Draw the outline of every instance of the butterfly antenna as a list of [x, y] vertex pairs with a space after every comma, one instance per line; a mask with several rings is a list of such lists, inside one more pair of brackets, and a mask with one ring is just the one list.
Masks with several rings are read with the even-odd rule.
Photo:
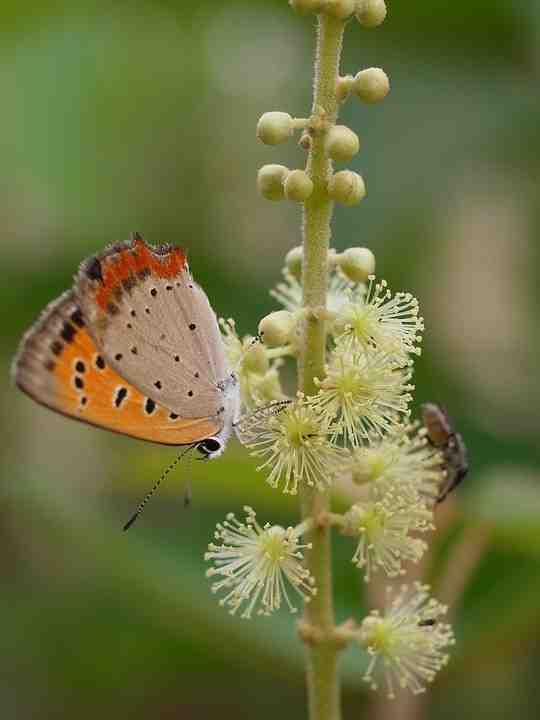
[[192, 487], [190, 479], [193, 455], [189, 455], [186, 460], [187, 464], [187, 468], [188, 480], [184, 488], [184, 496], [183, 500], [184, 508], [188, 510], [191, 506], [192, 500]]
[[142, 512], [147, 503], [157, 490], [163, 480], [176, 466], [179, 462], [194, 446], [190, 445], [174, 459], [172, 463], [164, 470], [154, 485], [137, 507], [135, 512], [123, 527], [123, 531], [127, 531], [132, 526]]

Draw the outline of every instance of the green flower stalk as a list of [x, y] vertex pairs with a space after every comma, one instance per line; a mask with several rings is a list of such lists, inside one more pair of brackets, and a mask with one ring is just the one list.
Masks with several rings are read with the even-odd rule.
[[[340, 77], [340, 58], [345, 26], [355, 17], [362, 28], [376, 28], [386, 18], [385, 0], [289, 0], [294, 10], [318, 15], [312, 110], [308, 118], [295, 118], [285, 111], [265, 112], [258, 122], [256, 136], [265, 145], [278, 146], [300, 133], [299, 145], [307, 151], [305, 168], [290, 169], [274, 162], [258, 170], [257, 185], [262, 197], [273, 202], [287, 200], [302, 204], [302, 245], [288, 250], [282, 280], [271, 293], [282, 306], [259, 321], [257, 337], [239, 338], [233, 321], [221, 322], [228, 363], [240, 382], [242, 410], [235, 429], [241, 442], [259, 462], [258, 469], [271, 487], [299, 497], [301, 518], [296, 528], [258, 523], [254, 510], [246, 506], [244, 522], [230, 514], [219, 526], [204, 558], [212, 564], [207, 573], [222, 605], [243, 618], [271, 614], [284, 606], [294, 613], [300, 600], [305, 609], [297, 630], [305, 645], [309, 720], [341, 720], [338, 655], [349, 642], [358, 645], [369, 658], [365, 679], [374, 690], [383, 687], [390, 698], [400, 689], [420, 693], [449, 659], [446, 650], [454, 641], [451, 628], [439, 620], [447, 609], [429, 596], [427, 586], [405, 586], [394, 596], [389, 590], [387, 607], [370, 613], [362, 622], [336, 623], [333, 606], [331, 536], [334, 530], [354, 539], [351, 561], [369, 583], [375, 575], [391, 578], [404, 575], [409, 564], [418, 562], [425, 552], [434, 523], [434, 508], [451, 474], [452, 456], [447, 447], [431, 445], [429, 431], [410, 419], [414, 359], [419, 355], [424, 327], [417, 300], [408, 292], [391, 293], [385, 281], [375, 279], [375, 257], [367, 247], [351, 247], [339, 253], [329, 247], [334, 202], [351, 208], [367, 195], [364, 178], [347, 169], [334, 170], [334, 163], [348, 162], [363, 145], [355, 132], [337, 122], [340, 105], [354, 96], [369, 104], [382, 101], [390, 89], [388, 77], [379, 67]], [[333, 484], [345, 478], [358, 486], [358, 498], [343, 514], [332, 513], [330, 492]], [[298, 388], [292, 396], [285, 395], [279, 373], [286, 357], [295, 359], [298, 369]]]

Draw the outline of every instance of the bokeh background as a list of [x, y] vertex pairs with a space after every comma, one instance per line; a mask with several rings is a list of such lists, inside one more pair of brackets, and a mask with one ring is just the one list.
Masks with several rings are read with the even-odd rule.
[[[295, 522], [295, 501], [271, 490], [254, 471], [255, 463], [233, 442], [220, 463], [196, 464], [171, 476], [134, 530], [124, 535], [120, 528], [174, 452], [73, 423], [37, 406], [10, 386], [7, 372], [19, 338], [45, 304], [68, 287], [79, 260], [138, 229], [150, 241], [180, 243], [189, 251], [191, 267], [220, 315], [236, 317], [240, 332], [254, 332], [258, 317], [274, 308], [267, 289], [278, 280], [284, 252], [299, 242], [299, 207], [265, 202], [255, 193], [255, 170], [266, 161], [301, 167], [304, 154], [294, 143], [272, 149], [256, 144], [254, 129], [261, 112], [280, 109], [305, 117], [310, 104], [313, 21], [295, 15], [284, 0], [73, 2], [4, 0], [0, 14], [0, 210], [1, 232], [0, 467], [1, 609], [0, 703], [4, 720], [35, 718], [198, 717], [305, 717], [301, 647], [288, 614], [246, 622], [228, 616], [209, 593], [202, 556], [216, 520], [248, 503], [273, 522]], [[343, 658], [346, 718], [536, 718], [540, 712], [540, 480], [539, 463], [540, 385], [538, 377], [540, 106], [540, 3], [523, 0], [391, 1], [388, 21], [378, 31], [365, 31], [352, 22], [345, 43], [343, 71], [382, 65], [392, 78], [392, 92], [383, 105], [369, 108], [349, 100], [341, 117], [362, 136], [363, 148], [351, 166], [365, 176], [369, 195], [359, 209], [337, 209], [333, 246], [367, 245], [377, 254], [378, 272], [396, 289], [410, 290], [419, 298], [426, 323], [424, 353], [416, 364], [417, 402], [434, 399], [446, 404], [468, 443], [473, 464], [466, 485], [439, 511], [440, 530], [424, 574], [451, 604], [458, 639], [452, 662], [422, 703], [375, 703], [361, 681], [363, 659], [352, 649]], [[370, 602], [350, 561], [350, 541], [335, 540], [337, 615], [360, 617]], [[187, 471], [194, 487], [193, 509], [185, 513], [181, 499]]]

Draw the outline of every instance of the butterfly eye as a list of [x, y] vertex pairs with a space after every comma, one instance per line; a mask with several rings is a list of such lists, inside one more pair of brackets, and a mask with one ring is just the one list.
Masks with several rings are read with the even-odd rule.
[[197, 445], [197, 448], [204, 456], [209, 457], [220, 450], [222, 447], [221, 441], [214, 437], [210, 437], [203, 440]]

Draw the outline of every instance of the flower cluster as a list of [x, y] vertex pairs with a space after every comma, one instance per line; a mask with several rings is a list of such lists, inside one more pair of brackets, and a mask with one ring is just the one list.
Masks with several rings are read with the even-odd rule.
[[293, 399], [284, 397], [279, 376], [281, 358], [292, 352], [298, 335], [298, 318], [301, 313], [302, 248], [295, 248], [287, 254], [284, 281], [272, 292], [285, 309], [268, 315], [259, 325], [262, 342], [255, 342], [249, 336], [240, 341], [232, 321], [222, 324], [227, 355], [239, 378], [245, 411], [235, 429], [240, 440], [260, 462], [258, 470], [265, 472], [269, 485], [295, 495], [301, 483], [324, 492], [342, 477], [362, 486], [362, 498], [334, 523], [343, 533], [359, 539], [352, 560], [368, 582], [377, 571], [392, 577], [404, 574], [406, 563], [419, 561], [428, 544], [418, 536], [433, 529], [433, 506], [445, 479], [443, 454], [429, 443], [424, 429], [410, 422], [413, 358], [418, 355], [423, 327], [417, 300], [408, 293], [391, 294], [385, 281], [374, 280], [375, 259], [370, 251], [359, 247], [329, 254], [329, 291], [328, 324], [331, 341], [324, 377], [317, 380], [319, 391], [308, 399], [300, 393]]
[[212, 592], [216, 593], [224, 589], [227, 593], [220, 601], [221, 605], [229, 607], [232, 615], [243, 606], [242, 618], [250, 618], [255, 608], [259, 605], [257, 613], [267, 615], [280, 608], [283, 599], [293, 613], [296, 609], [289, 596], [286, 581], [306, 603], [316, 592], [313, 579], [308, 571], [302, 565], [302, 550], [311, 547], [300, 542], [300, 536], [307, 529], [305, 524], [294, 528], [290, 527], [285, 529], [276, 525], [259, 525], [255, 511], [249, 507], [245, 507], [246, 517], [245, 522], [240, 522], [231, 512], [222, 524], [217, 525], [215, 538], [220, 544], [211, 543], [205, 556], [205, 560], [214, 562], [214, 566], [207, 571], [207, 577], [219, 578], [212, 583]]
[[424, 692], [428, 683], [432, 682], [437, 672], [447, 664], [449, 656], [445, 650], [456, 642], [450, 625], [440, 621], [440, 617], [446, 614], [448, 608], [429, 596], [429, 587], [416, 582], [412, 587], [404, 584], [396, 595], [389, 589], [387, 593], [387, 605], [382, 615], [377, 611], [373, 611], [363, 621], [358, 631], [353, 634], [358, 643], [367, 650], [371, 658], [364, 679], [376, 691], [382, 678], [389, 698], [395, 698], [396, 688], [407, 688], [415, 694]]
[[425, 541], [413, 536], [413, 533], [423, 533], [433, 529], [432, 512], [417, 498], [411, 498], [401, 494], [398, 487], [389, 490], [378, 500], [370, 500], [354, 504], [344, 516], [343, 533], [359, 536], [359, 541], [352, 560], [357, 567], [365, 570], [365, 581], [369, 581], [374, 571], [382, 569], [389, 578], [405, 574], [404, 561], [418, 562], [428, 546]]
[[[257, 469], [265, 473], [269, 485], [295, 495], [302, 483], [324, 493], [335, 483], [345, 479], [357, 486], [360, 497], [343, 515], [329, 514], [329, 522], [345, 535], [357, 539], [352, 561], [368, 583], [377, 572], [391, 578], [405, 574], [407, 563], [417, 563], [428, 547], [424, 535], [433, 529], [433, 508], [445, 480], [445, 454], [430, 442], [425, 428], [410, 419], [413, 361], [420, 353], [423, 327], [417, 300], [408, 293], [391, 293], [385, 281], [375, 281], [373, 254], [362, 248], [352, 248], [340, 254], [332, 251], [329, 256], [328, 304], [326, 314], [330, 342], [324, 376], [317, 380], [318, 393], [310, 397], [287, 397], [282, 390], [280, 371], [286, 355], [295, 355], [302, 309], [302, 251], [298, 247], [288, 253], [282, 281], [272, 293], [283, 308], [261, 320], [258, 339], [238, 337], [233, 321], [221, 322], [227, 357], [240, 382], [244, 412], [235, 428], [240, 441], [260, 461]], [[205, 558], [214, 564], [208, 572], [214, 592], [226, 591], [221, 603], [233, 613], [242, 608], [242, 617], [251, 617], [254, 611], [265, 616], [285, 605], [294, 612], [290, 587], [306, 602], [316, 591], [313, 579], [302, 564], [302, 551], [310, 546], [300, 542], [300, 534], [310, 529], [304, 525], [293, 528], [258, 524], [254, 511], [248, 508], [244, 523], [229, 515], [215, 532], [220, 544], [211, 544]], [[365, 679], [375, 688], [381, 675], [391, 697], [399, 686], [419, 693], [448, 659], [441, 649], [453, 643], [451, 629], [437, 619], [446, 609], [428, 596], [426, 587], [418, 585], [412, 589], [404, 586], [382, 614], [374, 612], [365, 619], [353, 638], [372, 656]]]
[[401, 495], [408, 497], [411, 503], [419, 499], [429, 508], [433, 506], [445, 481], [444, 458], [441, 452], [430, 444], [423, 428], [416, 422], [404, 427], [399, 427], [380, 439], [371, 438], [367, 446], [354, 448], [351, 452], [348, 461], [341, 467], [341, 477], [350, 480], [357, 485], [365, 487], [368, 496], [372, 499], [379, 499], [392, 488], [398, 488]]
[[295, 400], [275, 403], [259, 410], [241, 419], [237, 427], [237, 433], [242, 443], [251, 450], [253, 455], [264, 460], [257, 470], [268, 470], [267, 482], [273, 487], [283, 486], [283, 493], [297, 494], [300, 481], [319, 490], [325, 490], [331, 485], [334, 474], [338, 472], [345, 457], [345, 452], [333, 442], [333, 428], [328, 414], [306, 402], [303, 395], [299, 394]]

